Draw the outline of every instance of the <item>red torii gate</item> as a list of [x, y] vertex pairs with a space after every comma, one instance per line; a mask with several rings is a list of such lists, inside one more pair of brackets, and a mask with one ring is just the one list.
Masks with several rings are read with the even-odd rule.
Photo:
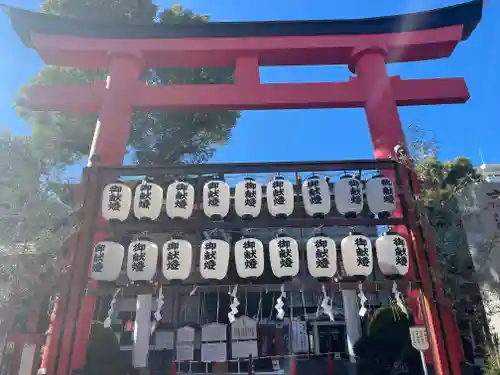
[[[468, 38], [481, 19], [483, 0], [474, 0], [461, 5], [413, 14], [358, 20], [277, 22], [213, 23], [197, 25], [115, 25], [95, 23], [9, 8], [13, 27], [26, 45], [35, 49], [46, 63], [81, 68], [103, 68], [109, 70], [108, 81], [85, 85], [45, 85], [29, 87], [24, 105], [28, 108], [39, 111], [99, 112], [99, 119], [90, 153], [91, 163], [105, 165], [121, 165], [130, 131], [132, 109], [232, 109], [237, 110], [303, 108], [365, 108], [376, 159], [390, 157], [396, 145], [405, 143], [397, 106], [463, 103], [470, 97], [463, 78], [405, 80], [387, 75], [386, 63], [427, 60], [448, 57], [460, 41]], [[422, 291], [413, 290], [409, 297], [417, 325], [427, 324], [431, 339], [434, 366], [438, 375], [459, 374], [463, 355], [453, 313], [449, 302], [445, 298], [438, 273], [431, 275], [429, 269], [437, 269], [436, 252], [433, 246], [425, 250], [412, 231], [408, 235], [415, 244], [416, 269], [422, 281]], [[46, 348], [42, 365], [50, 375], [67, 375], [71, 370], [83, 368], [96, 297], [84, 296], [81, 286], [86, 279], [88, 265], [83, 262], [85, 254], [75, 254], [71, 276], [66, 291], [62, 291], [51, 330], [52, 338]], [[260, 84], [259, 66], [292, 65], [321, 65], [346, 63], [355, 75], [348, 82], [285, 84]], [[235, 66], [234, 84], [149, 86], [139, 79], [143, 68], [188, 67], [218, 67]], [[101, 232], [94, 240], [99, 241], [105, 236]]]

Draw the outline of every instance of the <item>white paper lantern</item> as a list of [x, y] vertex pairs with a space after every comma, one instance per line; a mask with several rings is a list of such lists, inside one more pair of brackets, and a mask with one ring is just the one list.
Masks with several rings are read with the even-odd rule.
[[194, 206], [195, 190], [191, 184], [181, 181], [176, 181], [169, 185], [167, 191], [165, 204], [166, 206], [166, 212], [169, 218], [174, 219], [188, 219], [192, 214]]
[[309, 239], [306, 245], [307, 258], [307, 262], [309, 273], [315, 278], [332, 278], [337, 270], [337, 258], [335, 241], [329, 237], [323, 235], [319, 235]]
[[157, 268], [158, 254], [158, 246], [153, 242], [148, 239], [142, 238], [138, 238], [130, 243], [128, 248], [127, 265], [127, 276], [132, 281], [151, 281], [155, 274]]
[[316, 176], [314, 176], [305, 180], [302, 186], [302, 195], [305, 211], [309, 216], [318, 217], [323, 217], [329, 213], [331, 208], [330, 188], [327, 181]]
[[228, 269], [230, 252], [230, 246], [228, 242], [220, 239], [210, 239], [202, 242], [200, 249], [200, 270], [201, 276], [205, 279], [212, 279], [221, 280], [226, 277]]
[[389, 232], [378, 238], [375, 242], [378, 263], [382, 273], [387, 276], [403, 276], [407, 274], [409, 270], [409, 251], [407, 242], [405, 238], [394, 232]]
[[262, 203], [262, 185], [250, 178], [246, 178], [235, 186], [235, 210], [238, 216], [242, 217], [245, 220], [256, 218], [260, 214]]
[[221, 180], [212, 180], [205, 183], [203, 189], [203, 208], [206, 215], [213, 220], [221, 220], [228, 214], [230, 206], [230, 188], [228, 184]]
[[134, 214], [138, 219], [147, 219], [154, 220], [158, 218], [161, 212], [163, 200], [163, 188], [159, 185], [149, 180], [145, 179], [136, 187], [134, 194], [134, 202], [133, 206]]
[[291, 215], [294, 209], [294, 188], [291, 182], [285, 179], [281, 176], [275, 176], [267, 185], [267, 189], [266, 194], [269, 213], [273, 216], [279, 218], [285, 218]]
[[337, 209], [340, 214], [350, 218], [355, 217], [363, 210], [363, 190], [361, 181], [354, 177], [346, 175], [342, 177], [334, 186], [335, 203]]
[[259, 239], [253, 238], [243, 238], [235, 243], [235, 249], [234, 249], [236, 268], [239, 276], [243, 278], [260, 277], [264, 271], [264, 248], [263, 244]]
[[275, 276], [280, 277], [293, 277], [297, 275], [299, 271], [299, 254], [297, 241], [293, 238], [285, 236], [282, 236], [275, 238], [269, 242], [269, 252], [271, 268]]
[[130, 212], [132, 201], [132, 189], [122, 182], [119, 181], [106, 185], [103, 190], [102, 201], [102, 216], [107, 220], [114, 220], [125, 221], [128, 217]]
[[125, 251], [124, 247], [118, 243], [110, 241], [103, 241], [98, 243], [94, 246], [91, 267], [91, 278], [98, 281], [115, 281], [119, 276], [123, 262]]
[[191, 272], [193, 252], [191, 243], [189, 241], [182, 239], [173, 239], [168, 241], [163, 245], [162, 252], [162, 269], [164, 277], [168, 280], [184, 280], [188, 278]]
[[365, 188], [366, 196], [369, 209], [374, 214], [378, 215], [379, 218], [389, 218], [396, 207], [396, 197], [393, 182], [389, 178], [379, 175], [377, 175], [367, 181]]
[[367, 237], [358, 233], [351, 233], [341, 241], [341, 252], [344, 269], [347, 276], [365, 277], [371, 274], [373, 270], [373, 254], [372, 245], [370, 239]]

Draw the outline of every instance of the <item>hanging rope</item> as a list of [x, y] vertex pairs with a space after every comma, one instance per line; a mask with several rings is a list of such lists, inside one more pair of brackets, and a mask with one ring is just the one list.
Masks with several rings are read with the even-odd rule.
[[305, 298], [303, 289], [301, 288], [300, 292], [301, 296], [301, 300], [303, 309], [304, 316], [304, 320], [307, 320], [307, 310], [305, 302]]
[[[273, 312], [273, 307], [271, 304], [270, 313], [269, 311], [269, 316], [268, 320], [271, 321]], [[272, 301], [274, 301], [275, 293], [272, 293]]]
[[248, 316], [248, 292], [245, 288], [245, 311], [244, 315], [247, 316]]
[[216, 290], [217, 292], [217, 296], [216, 313], [216, 321], [218, 324], [219, 320], [220, 304], [220, 300], [219, 289], [218, 286]]
[[259, 300], [257, 314], [257, 322], [260, 323], [262, 319], [262, 303], [263, 295], [262, 291], [260, 291], [259, 296]]

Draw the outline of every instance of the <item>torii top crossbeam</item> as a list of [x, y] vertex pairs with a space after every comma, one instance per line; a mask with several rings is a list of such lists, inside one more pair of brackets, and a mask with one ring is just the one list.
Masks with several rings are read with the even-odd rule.
[[[258, 66], [345, 64], [358, 74], [357, 63], [360, 52], [368, 47], [382, 49], [387, 62], [417, 61], [448, 57], [460, 41], [469, 37], [479, 22], [482, 12], [483, 0], [476, 0], [459, 5], [420, 13], [354, 20], [315, 21], [241, 22], [218, 22], [202, 24], [172, 25], [118, 25], [79, 20], [9, 8], [13, 27], [26, 45], [36, 49], [47, 64], [87, 68], [108, 68], [110, 64], [110, 53], [133, 53], [139, 56], [143, 67], [195, 67], [236, 66], [235, 85], [176, 85], [147, 87], [143, 82], [137, 82], [132, 101], [134, 107], [145, 110], [155, 108], [241, 109], [329, 108], [362, 107], [365, 100], [363, 89], [357, 80], [335, 83], [274, 84], [260, 85]], [[85, 112], [97, 112], [103, 99], [105, 83], [90, 85], [60, 86], [46, 87], [33, 87], [28, 92], [26, 105], [35, 110], [55, 110]], [[461, 103], [466, 101], [469, 95], [463, 79], [423, 79], [402, 81], [395, 76], [390, 83], [398, 106], [415, 105]]]

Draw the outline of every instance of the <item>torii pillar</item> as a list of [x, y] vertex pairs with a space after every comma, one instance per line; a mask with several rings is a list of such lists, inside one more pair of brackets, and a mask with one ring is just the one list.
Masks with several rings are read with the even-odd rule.
[[[92, 163], [110, 165], [122, 163], [131, 126], [130, 121], [132, 110], [170, 109], [215, 110], [293, 109], [318, 108], [365, 108], [376, 158], [386, 158], [405, 140], [397, 106], [464, 103], [470, 96], [462, 78], [405, 80], [387, 75], [386, 63], [416, 61], [448, 57], [460, 41], [468, 38], [481, 18], [482, 0], [474, 0], [461, 5], [413, 14], [357, 20], [237, 23], [211, 23], [199, 25], [133, 25], [113, 26], [35, 13], [9, 8], [14, 29], [26, 45], [37, 50], [47, 64], [110, 70], [108, 81], [85, 85], [53, 85], [33, 86], [27, 92], [25, 107], [37, 111], [98, 112], [99, 118], [90, 154]], [[429, 268], [437, 269], [435, 246], [427, 236], [424, 245], [415, 225], [410, 225], [410, 233], [399, 227], [400, 232], [410, 240], [415, 261], [408, 280], [421, 279], [421, 288], [410, 291], [409, 300], [417, 324], [427, 325], [432, 347], [429, 357], [438, 375], [459, 375], [463, 353], [457, 341], [458, 333], [453, 314], [445, 298], [439, 277], [430, 277]], [[57, 345], [51, 345], [48, 358], [59, 358], [49, 375], [68, 375], [74, 370], [83, 368], [95, 299], [84, 294], [84, 287], [88, 281], [88, 254], [76, 254], [69, 287], [69, 302], [59, 305], [56, 315], [61, 318], [64, 335]], [[347, 82], [288, 84], [260, 84], [259, 66], [296, 65], [326, 65], [347, 63], [356, 76]], [[138, 78], [143, 68], [191, 67], [235, 66], [235, 84], [148, 86]], [[98, 241], [104, 236], [101, 232], [93, 240]]]

